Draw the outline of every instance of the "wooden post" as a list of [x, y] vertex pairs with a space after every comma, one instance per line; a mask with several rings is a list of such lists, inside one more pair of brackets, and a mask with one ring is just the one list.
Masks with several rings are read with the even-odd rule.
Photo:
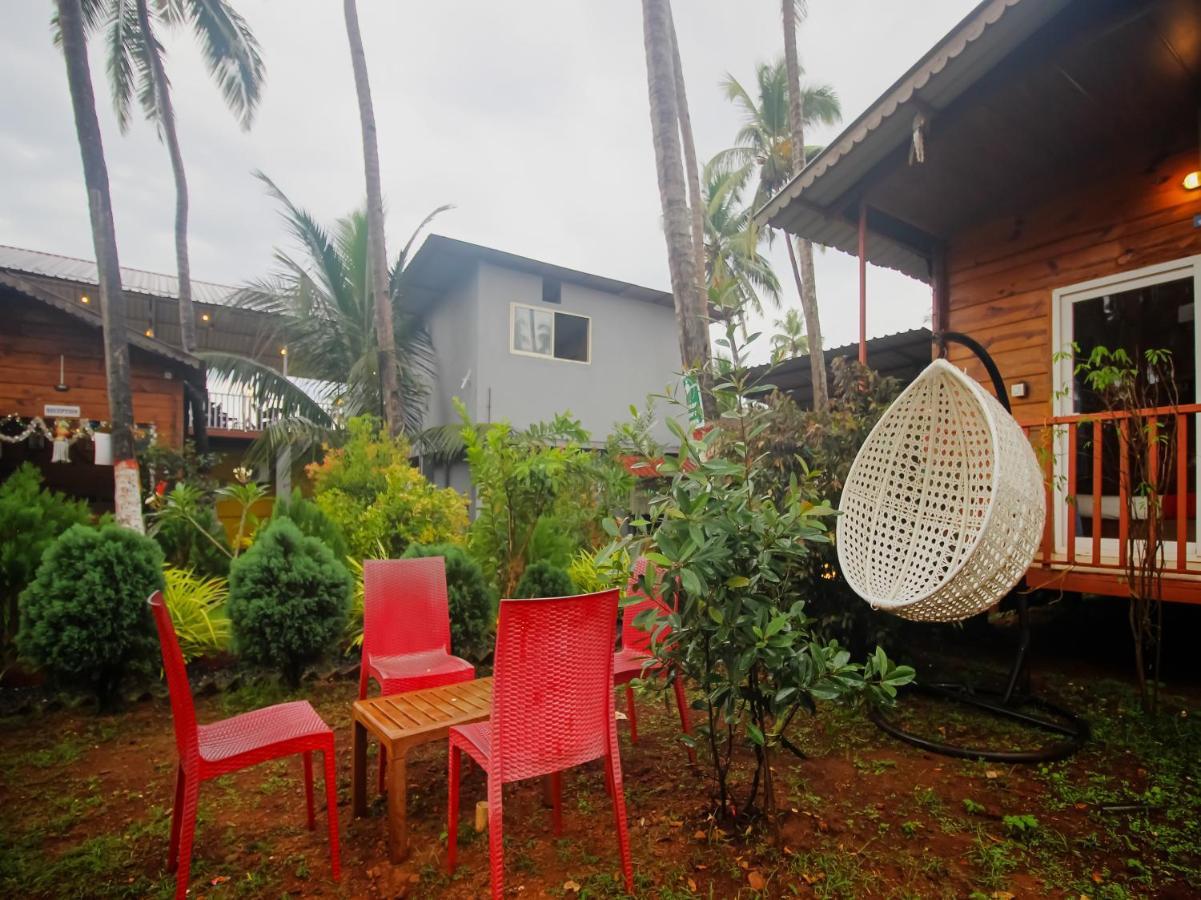
[[859, 205], [858, 240], [859, 280], [859, 363], [867, 364], [866, 323], [866, 238], [867, 234], [866, 215], [867, 208], [865, 199], [861, 198]]

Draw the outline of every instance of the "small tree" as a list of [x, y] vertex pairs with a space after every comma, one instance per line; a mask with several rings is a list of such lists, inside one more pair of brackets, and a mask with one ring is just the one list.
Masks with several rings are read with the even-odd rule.
[[585, 448], [590, 437], [577, 420], [563, 413], [547, 423], [537, 423], [521, 431], [504, 422], [491, 424], [481, 433], [459, 404], [466, 454], [478, 500], [478, 512], [470, 530], [469, 547], [502, 597], [512, 595], [530, 558], [531, 547], [543, 517], [555, 516], [561, 529], [575, 532], [577, 545], [584, 541], [583, 527], [587, 521], [600, 519], [608, 469]]
[[[641, 587], [661, 594], [674, 611], [665, 618], [672, 631], [666, 642], [658, 632], [652, 644], [656, 656], [699, 687], [706, 720], [701, 729], [707, 739], [716, 781], [718, 815], [728, 819], [736, 808], [745, 814], [775, 812], [771, 756], [780, 747], [792, 749], [785, 732], [799, 709], [815, 710], [815, 700], [892, 699], [896, 688], [912, 680], [913, 669], [894, 666], [879, 647], [864, 663], [854, 663], [837, 642], [815, 638], [799, 579], [814, 546], [828, 541], [825, 521], [834, 510], [805, 500], [795, 478], [780, 497], [769, 489], [768, 457], [753, 444], [766, 425], [767, 411], [756, 398], [763, 390], [751, 387], [747, 370], [736, 365], [729, 370], [726, 386], [716, 389], [719, 407], [732, 410], [718, 427], [697, 440], [668, 419], [680, 444], [679, 460], [665, 460], [659, 471], [670, 476], [670, 484], [651, 500], [649, 516], [631, 522], [634, 533], [617, 539], [607, 552], [626, 550], [632, 559], [642, 555], [650, 562]], [[730, 777], [740, 744], [751, 746], [756, 762], [745, 801], [733, 804]], [[724, 340], [735, 360], [743, 357], [734, 346], [738, 325], [731, 319]], [[618, 537], [619, 523], [608, 522], [612, 534]]]
[[[1084, 357], [1076, 346], [1075, 374], [1096, 396], [1105, 410], [1119, 416], [1119, 426], [1115, 428], [1121, 456], [1128, 460], [1128, 467], [1120, 472], [1120, 494], [1126, 504], [1125, 515], [1129, 525], [1124, 551], [1126, 580], [1130, 596], [1128, 615], [1132, 635], [1137, 682], [1143, 707], [1151, 712], [1157, 711], [1162, 639], [1162, 574], [1164, 566], [1165, 534], [1164, 494], [1168, 492], [1178, 447], [1176, 430], [1165, 423], [1177, 421], [1174, 411], [1179, 405], [1178, 385], [1171, 353], [1165, 349], [1146, 349], [1141, 364], [1123, 349], [1097, 346]], [[1154, 419], [1140, 419], [1138, 411], [1157, 407], [1168, 409], [1166, 414]], [[1103, 424], [1100, 420], [1092, 422], [1094, 453], [1098, 453]], [[1181, 495], [1176, 501], [1182, 505], [1187, 499]]]
[[153, 661], [158, 648], [146, 598], [163, 586], [163, 553], [152, 539], [113, 524], [98, 528], [75, 524], [46, 551], [36, 577], [22, 595], [21, 629], [17, 641], [22, 653], [48, 670], [53, 678], [93, 690], [101, 710], [111, 709], [127, 672]]
[[337, 640], [346, 622], [352, 584], [348, 571], [319, 539], [304, 536], [292, 521], [278, 517], [260, 533], [251, 548], [231, 563], [228, 608], [237, 651], [249, 661], [279, 669], [292, 689], [298, 686], [305, 667], [319, 659]]

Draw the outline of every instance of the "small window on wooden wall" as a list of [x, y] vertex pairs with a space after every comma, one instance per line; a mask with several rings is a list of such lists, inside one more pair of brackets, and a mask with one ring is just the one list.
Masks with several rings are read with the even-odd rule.
[[510, 349], [512, 354], [534, 356], [588, 364], [590, 360], [591, 321], [589, 317], [514, 303], [511, 306], [511, 334]]

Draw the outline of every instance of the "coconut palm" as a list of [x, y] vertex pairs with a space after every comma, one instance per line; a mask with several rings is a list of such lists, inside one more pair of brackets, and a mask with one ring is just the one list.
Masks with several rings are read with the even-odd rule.
[[[693, 210], [689, 204], [683, 149], [681, 133], [691, 125], [681, 112], [683, 80], [677, 61], [679, 56], [668, 0], [642, 0], [643, 26], [653, 143], [682, 363], [686, 370], [699, 372], [703, 385], [707, 380], [710, 355], [707, 312], [698, 262], [703, 251]], [[711, 392], [701, 389], [707, 417], [713, 414]]]
[[193, 353], [197, 346], [187, 241], [189, 206], [188, 188], [165, 57], [159, 34], [169, 28], [186, 27], [197, 39], [206, 67], [242, 128], [249, 128], [260, 97], [265, 72], [257, 42], [245, 21], [225, 0], [85, 0], [89, 30], [103, 33], [107, 56], [107, 68], [113, 105], [121, 132], [128, 130], [135, 99], [147, 120], [154, 123], [168, 150], [176, 191], [175, 244], [179, 289], [179, 313], [182, 349]]
[[373, 299], [376, 332], [380, 337], [377, 363], [383, 396], [383, 413], [388, 432], [394, 437], [402, 431], [404, 416], [404, 402], [399, 379], [399, 368], [395, 354], [394, 325], [390, 295], [377, 132], [366, 62], [355, 0], [344, 0], [344, 16], [360, 114], [367, 204], [366, 210], [371, 292]]
[[134, 422], [125, 311], [109, 183], [87, 54], [86, 35], [88, 15], [79, 0], [57, 0], [53, 26], [65, 60], [77, 136], [83, 165], [98, 273], [98, 282], [102, 319], [107, 391], [114, 458], [114, 492], [116, 519], [121, 524], [139, 531], [144, 529], [134, 443]]
[[[340, 219], [327, 231], [311, 214], [294, 204], [266, 175], [256, 173], [279, 204], [288, 229], [300, 252], [276, 250], [277, 271], [239, 291], [237, 306], [263, 313], [276, 330], [265, 336], [271, 347], [286, 348], [289, 378], [263, 361], [225, 353], [201, 352], [213, 373], [251, 391], [261, 409], [272, 410], [277, 416], [253, 450], [260, 458], [287, 444], [301, 451], [335, 435], [346, 419], [364, 413], [381, 414], [382, 402], [376, 322], [371, 284], [369, 242], [366, 211], [359, 209]], [[400, 385], [405, 397], [405, 430], [415, 434], [420, 427], [433, 363], [433, 349], [424, 327], [402, 311], [402, 276], [414, 241], [429, 222], [449, 206], [441, 206], [423, 219], [390, 267], [389, 288], [395, 322], [395, 353], [400, 365]]]
[[[757, 69], [754, 95], [730, 74], [722, 83], [727, 96], [742, 113], [743, 125], [737, 134], [735, 146], [721, 152], [715, 158], [732, 171], [740, 171], [757, 180], [753, 206], [758, 208], [790, 179], [794, 171], [794, 144], [798, 147], [790, 121], [790, 96], [787, 65], [783, 59], [771, 64], [760, 64]], [[791, 241], [786, 241], [798, 295], [805, 313], [811, 346], [820, 346], [820, 319], [817, 311], [815, 282], [812, 273], [812, 253], [801, 252], [799, 260]], [[836, 124], [841, 118], [841, 107], [836, 93], [830, 85], [801, 83], [798, 95], [804, 125]], [[824, 409], [825, 401], [825, 371], [815, 376], [815, 405]], [[804, 159], [818, 151], [818, 146], [803, 147], [800, 158]]]
[[[785, 50], [785, 65], [788, 83], [790, 143], [791, 157], [791, 174], [795, 175], [804, 168], [807, 158], [804, 141], [805, 114], [801, 78], [801, 71], [796, 44], [796, 29], [798, 22], [808, 14], [804, 0], [782, 0], [782, 15]], [[805, 316], [809, 343], [819, 350], [823, 346], [816, 292], [812, 242], [807, 239], [798, 237], [797, 252], [793, 253], [791, 241], [788, 242], [790, 258], [799, 256], [800, 288], [800, 299]], [[824, 361], [820, 352], [815, 352], [811, 357], [811, 371], [815, 411], [825, 411], [829, 402]]]
[[776, 332], [771, 336], [772, 356], [773, 364], [786, 359], [790, 359], [804, 355], [808, 353], [808, 342], [805, 330], [805, 325], [796, 309], [788, 309], [783, 318], [775, 321]]
[[760, 233], [753, 220], [753, 209], [742, 202], [742, 195], [746, 177], [739, 171], [725, 171], [716, 161], [711, 161], [704, 169], [704, 212], [706, 279], [710, 302], [716, 306], [743, 312], [751, 309], [762, 315], [764, 296], [775, 307], [779, 307], [779, 283], [769, 261], [759, 251]]

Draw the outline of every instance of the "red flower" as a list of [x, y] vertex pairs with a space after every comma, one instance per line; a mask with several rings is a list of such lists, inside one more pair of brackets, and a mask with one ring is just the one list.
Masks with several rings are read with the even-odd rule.
[[156, 496], [161, 497], [166, 493], [167, 486], [167, 482], [160, 480], [155, 484], [154, 492]]

